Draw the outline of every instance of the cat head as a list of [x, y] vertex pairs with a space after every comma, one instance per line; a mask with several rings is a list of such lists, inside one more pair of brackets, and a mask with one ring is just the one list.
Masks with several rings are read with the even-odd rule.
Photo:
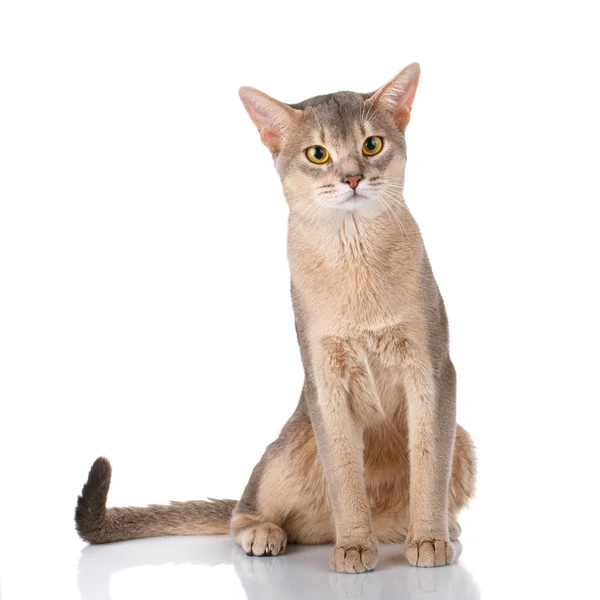
[[373, 93], [341, 92], [315, 97], [296, 104], [285, 104], [253, 88], [245, 87], [240, 88], [240, 96], [249, 115], [259, 131], [262, 141], [272, 153], [291, 211], [315, 215], [315, 211], [343, 213], [353, 212], [377, 214], [394, 202], [402, 202], [406, 149], [404, 133], [409, 121], [420, 73], [419, 64], [413, 63], [400, 72], [397, 76]]

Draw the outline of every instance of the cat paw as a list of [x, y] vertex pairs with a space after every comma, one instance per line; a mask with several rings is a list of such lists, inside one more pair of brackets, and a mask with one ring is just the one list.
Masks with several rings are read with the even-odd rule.
[[372, 570], [375, 566], [378, 560], [378, 548], [376, 542], [371, 540], [353, 544], [352, 543], [336, 546], [332, 552], [330, 560], [330, 568], [335, 571], [341, 573], [361, 573]]
[[455, 551], [452, 542], [448, 540], [436, 539], [424, 539], [416, 540], [414, 539], [406, 542], [405, 554], [408, 561], [411, 565], [419, 567], [435, 567], [448, 565], [452, 563], [455, 557]]
[[285, 533], [279, 526], [269, 523], [262, 523], [256, 526], [250, 527], [241, 532], [239, 543], [248, 556], [275, 556], [284, 552], [287, 544], [287, 537]]

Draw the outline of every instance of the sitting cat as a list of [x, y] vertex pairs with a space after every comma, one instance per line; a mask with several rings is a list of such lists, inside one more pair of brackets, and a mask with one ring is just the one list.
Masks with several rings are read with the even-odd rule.
[[111, 469], [106, 458], [95, 461], [76, 508], [76, 526], [81, 537], [93, 544], [160, 535], [231, 533], [249, 556], [282, 554], [288, 542], [307, 544], [335, 543], [330, 568], [347, 574], [372, 570], [378, 559], [378, 542], [405, 542], [406, 556], [411, 565], [429, 567], [450, 564], [455, 556], [453, 543], [461, 531], [456, 516], [474, 492], [475, 453], [468, 433], [455, 422], [456, 373], [449, 356], [447, 316], [418, 228], [403, 200], [406, 153], [405, 133], [420, 74], [418, 64], [411, 64], [376, 92], [368, 94], [341, 92], [312, 98], [297, 104], [284, 104], [253, 88], [240, 88], [242, 102], [272, 155], [289, 205], [289, 256], [296, 327], [306, 377], [297, 409], [253, 471], [241, 500], [175, 502], [166, 506], [106, 508]]

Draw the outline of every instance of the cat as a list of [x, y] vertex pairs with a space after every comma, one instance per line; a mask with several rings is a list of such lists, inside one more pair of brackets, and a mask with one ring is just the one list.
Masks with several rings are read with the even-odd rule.
[[457, 515], [474, 493], [476, 466], [474, 446], [468, 433], [456, 423], [456, 375], [449, 355], [448, 318], [419, 231], [403, 199], [406, 152], [405, 134], [420, 75], [420, 67], [414, 62], [374, 93], [341, 92], [312, 98], [296, 104], [284, 104], [253, 88], [241, 87], [239, 95], [265, 146], [271, 151], [289, 207], [288, 249], [297, 335], [306, 377], [297, 408], [255, 468], [240, 500], [209, 500], [123, 508], [106, 508], [112, 466], [105, 458], [96, 459], [79, 498], [75, 518], [80, 537], [93, 544], [152, 536], [230, 533], [249, 556], [277, 555], [285, 551], [287, 543], [316, 544], [335, 543], [329, 567], [344, 574], [371, 571], [378, 561], [378, 542], [404, 542], [407, 562], [422, 568], [451, 564], [460, 530]]

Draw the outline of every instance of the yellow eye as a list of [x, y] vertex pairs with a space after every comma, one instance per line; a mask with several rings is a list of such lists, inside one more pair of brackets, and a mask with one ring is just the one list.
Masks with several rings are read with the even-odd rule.
[[316, 164], [322, 164], [328, 161], [329, 157], [329, 152], [325, 148], [321, 146], [316, 145], [308, 148], [306, 151], [307, 158], [312, 162]]
[[364, 142], [362, 148], [363, 153], [368, 156], [372, 156], [377, 154], [381, 151], [383, 146], [383, 141], [381, 137], [375, 136], [369, 136]]

